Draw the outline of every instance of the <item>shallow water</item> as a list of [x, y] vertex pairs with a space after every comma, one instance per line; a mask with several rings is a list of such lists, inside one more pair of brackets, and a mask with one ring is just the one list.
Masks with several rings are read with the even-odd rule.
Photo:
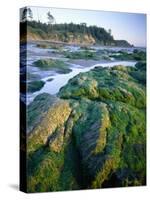
[[[111, 67], [115, 65], [135, 66], [136, 62], [132, 61], [99, 61], [99, 63], [91, 66], [87, 67], [77, 64], [69, 63], [72, 61], [68, 61], [71, 69], [73, 71], [67, 74], [59, 74], [53, 71], [44, 71], [39, 69], [33, 65], [33, 62], [39, 59], [44, 58], [50, 58], [49, 53], [50, 49], [45, 49], [37, 48], [35, 44], [28, 44], [27, 47], [27, 72], [40, 76], [40, 79], [46, 82], [42, 89], [36, 92], [32, 93], [27, 93], [27, 104], [31, 103], [37, 95], [38, 95], [45, 92], [50, 94], [55, 95], [59, 92], [60, 88], [67, 84], [69, 80], [78, 74], [84, 72], [86, 72], [96, 67], [97, 66], [107, 67]], [[51, 57], [54, 59], [59, 59], [67, 61], [68, 59], [60, 57]], [[72, 49], [76, 51], [80, 48], [77, 47], [75, 48]], [[51, 78], [54, 80], [50, 81], [49, 81], [47, 80]]]
[[[56, 74], [53, 76], [49, 76], [45, 78], [41, 79], [46, 82], [44, 86], [41, 90], [36, 92], [32, 94], [28, 94], [27, 98], [27, 102], [28, 104], [33, 101], [34, 98], [38, 95], [45, 92], [51, 94], [55, 95], [56, 94], [59, 92], [60, 88], [67, 84], [68, 81], [75, 76], [80, 73], [89, 71], [97, 66], [107, 67], [111, 67], [115, 65], [135, 66], [136, 62], [126, 61], [120, 61], [118, 62], [102, 63], [94, 65], [90, 67], [82, 68], [71, 68], [72, 70], [73, 71], [67, 74]], [[53, 80], [51, 81], [47, 81], [47, 80], [51, 78], [53, 78]]]

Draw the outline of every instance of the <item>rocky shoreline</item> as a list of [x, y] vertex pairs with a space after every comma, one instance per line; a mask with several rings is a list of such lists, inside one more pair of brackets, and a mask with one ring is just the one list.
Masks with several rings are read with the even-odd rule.
[[[97, 188], [135, 186], [146, 184], [146, 98], [146, 62], [138, 62], [135, 67], [119, 66], [115, 66], [111, 68], [96, 67], [88, 72], [81, 73], [69, 80], [68, 84], [61, 89], [56, 97], [45, 94], [40, 94], [28, 107], [28, 114], [29, 121], [28, 125], [27, 150], [27, 160], [28, 165], [27, 170], [27, 188], [28, 192], [58, 191]], [[37, 113], [32, 112], [37, 109]]]

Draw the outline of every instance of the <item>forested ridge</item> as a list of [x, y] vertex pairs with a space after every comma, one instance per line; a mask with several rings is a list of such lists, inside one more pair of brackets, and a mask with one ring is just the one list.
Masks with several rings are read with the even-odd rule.
[[97, 44], [103, 45], [118, 46], [123, 46], [128, 47], [132, 45], [127, 42], [128, 41], [122, 40], [115, 40], [112, 34], [111, 33], [111, 29], [108, 30], [108, 31], [101, 27], [95, 26], [87, 26], [86, 23], [76, 24], [72, 23], [66, 24], [68, 23], [60, 24], [51, 24], [43, 23], [35, 21], [28, 21], [24, 22], [21, 22], [22, 37], [23, 36], [25, 35], [23, 33], [24, 27], [27, 27], [27, 31], [29, 38], [29, 39], [34, 40], [34, 38], [43, 40], [48, 40], [59, 41], [69, 43], [75, 43], [80, 44], [78, 43]]

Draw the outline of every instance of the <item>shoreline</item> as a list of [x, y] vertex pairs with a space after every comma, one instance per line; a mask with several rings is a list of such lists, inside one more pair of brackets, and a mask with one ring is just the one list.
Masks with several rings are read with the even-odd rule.
[[[38, 39], [34, 40], [28, 39], [25, 41], [28, 45], [28, 43], [38, 44], [36, 43], [42, 43], [57, 44], [64, 45], [73, 46], [71, 45], [76, 46], [91, 46], [103, 48], [145, 48], [147, 47], [143, 47], [129, 46], [117, 46], [111, 45], [113, 46], [107, 45], [101, 45], [97, 43], [96, 44], [88, 43], [69, 43], [60, 41], [48, 40], [36, 40]], [[21, 42], [24, 43], [24, 41]]]
[[[33, 102], [34, 98], [40, 94], [44, 93], [48, 93], [55, 96], [59, 92], [60, 88], [61, 88], [67, 84], [70, 79], [71, 79], [80, 73], [84, 73], [89, 71], [95, 68], [96, 67], [107, 67], [109, 68], [116, 65], [122, 65], [120, 64], [127, 66], [131, 66], [131, 67], [135, 66], [136, 62], [136, 61], [107, 61], [103, 62], [91, 65], [88, 67], [81, 68], [82, 66], [79, 68], [71, 68], [72, 70], [73, 71], [67, 74], [57, 74], [53, 76], [49, 76], [42, 79], [44, 82], [45, 80], [45, 85], [41, 88], [42, 89], [31, 94], [27, 94], [27, 102], [26, 100], [27, 105], [28, 105]], [[49, 82], [47, 81], [49, 78], [53, 78], [53, 80]], [[131, 65], [124, 64], [128, 62]]]

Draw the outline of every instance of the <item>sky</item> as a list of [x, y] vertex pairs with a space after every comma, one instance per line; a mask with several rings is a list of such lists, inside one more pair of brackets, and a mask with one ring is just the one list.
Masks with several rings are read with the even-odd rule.
[[105, 28], [106, 30], [111, 29], [112, 31], [112, 35], [115, 37], [113, 38], [119, 40], [123, 39], [136, 46], [142, 46], [146, 47], [146, 14], [128, 13], [117, 12], [99, 11], [84, 10], [68, 9], [50, 8], [40, 7], [30, 7], [33, 13], [33, 17], [35, 21], [36, 20], [40, 19], [41, 22], [48, 22], [47, 15], [47, 13], [49, 10], [54, 17], [56, 21], [56, 23], [70, 23], [72, 22], [77, 24], [85, 22], [88, 26], [90, 25], [94, 25]]

